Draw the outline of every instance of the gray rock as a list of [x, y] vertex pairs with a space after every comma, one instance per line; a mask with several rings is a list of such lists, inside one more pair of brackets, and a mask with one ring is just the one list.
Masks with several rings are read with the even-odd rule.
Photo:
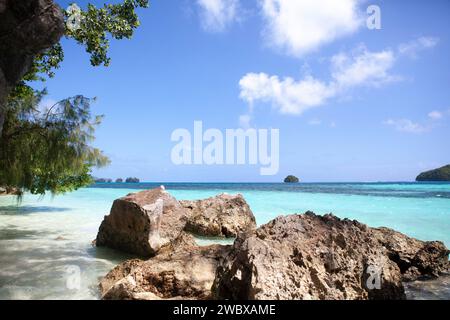
[[[321, 217], [309, 212], [305, 214], [279, 217], [254, 231], [247, 234], [242, 234], [237, 238], [229, 255], [224, 258], [219, 265], [213, 287], [213, 297], [219, 299], [238, 299], [249, 300], [279, 299], [284, 300], [305, 299], [405, 299], [402, 274], [413, 267], [417, 268], [419, 274], [436, 274], [448, 266], [448, 251], [442, 244], [421, 242], [385, 228], [373, 229], [356, 221], [342, 220], [331, 215]], [[404, 270], [398, 259], [392, 257], [396, 254], [406, 258], [411, 265]]]
[[155, 189], [132, 194], [122, 198], [115, 200], [111, 209], [110, 215], [106, 216], [101, 225], [95, 243], [98, 246], [104, 246], [116, 249], [146, 257], [155, 255], [160, 249], [179, 237], [185, 226], [186, 213], [183, 207], [179, 204], [177, 200], [162, 188]]
[[188, 218], [185, 230], [201, 236], [218, 237], [235, 237], [241, 232], [252, 230], [256, 229], [256, 220], [251, 210], [242, 195], [235, 195], [222, 194], [205, 200], [187, 201], [180, 201], [181, 205], [188, 211]]
[[230, 247], [217, 245], [202, 247], [196, 246], [192, 236], [184, 233], [173, 243], [173, 247], [164, 249], [156, 256], [146, 261], [140, 260], [129, 260], [117, 266], [100, 281], [100, 289], [102, 298], [106, 300], [149, 300], [172, 299], [194, 299], [199, 300], [211, 298], [211, 287], [213, 283], [218, 262], [225, 254]]

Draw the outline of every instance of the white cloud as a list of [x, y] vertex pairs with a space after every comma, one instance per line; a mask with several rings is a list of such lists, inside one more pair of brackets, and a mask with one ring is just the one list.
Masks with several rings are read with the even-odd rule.
[[237, 20], [237, 15], [239, 8], [239, 0], [197, 0], [197, 3], [200, 8], [200, 15], [202, 26], [206, 31], [213, 32], [221, 32], [225, 31], [228, 26], [233, 22]]
[[257, 101], [267, 102], [270, 103], [283, 114], [301, 114], [307, 110], [324, 104], [329, 99], [339, 96], [347, 90], [357, 87], [368, 85], [380, 85], [396, 78], [388, 73], [394, 64], [394, 54], [390, 51], [384, 51], [376, 53], [370, 52], [366, 49], [361, 47], [356, 55], [350, 56], [343, 53], [332, 58], [331, 75], [331, 80], [327, 82], [315, 78], [311, 76], [307, 76], [297, 81], [290, 77], [281, 79], [277, 76], [270, 76], [264, 73], [249, 73], [242, 78], [239, 83], [241, 89], [240, 97], [252, 106]]
[[270, 76], [264, 73], [249, 73], [241, 79], [239, 83], [241, 90], [240, 97], [251, 105], [256, 101], [269, 102], [283, 114], [301, 114], [306, 110], [321, 105], [330, 97], [334, 94], [328, 85], [311, 77], [307, 77], [297, 82], [292, 78], [288, 77], [281, 80], [276, 76]]
[[443, 116], [442, 112], [438, 111], [433, 111], [428, 114], [428, 117], [433, 120], [438, 120], [442, 119], [444, 115]]
[[435, 47], [438, 43], [439, 42], [439, 38], [433, 37], [420, 37], [407, 43], [403, 43], [398, 47], [398, 51], [400, 55], [405, 55], [409, 56], [413, 58], [417, 58], [418, 52]]
[[308, 123], [309, 125], [314, 126], [318, 126], [322, 124], [322, 121], [318, 119], [311, 119]]
[[247, 102], [252, 110], [255, 102], [269, 103], [282, 114], [290, 114], [299, 115], [312, 108], [318, 107], [326, 103], [331, 99], [344, 96], [347, 92], [356, 88], [367, 87], [379, 87], [385, 84], [402, 79], [391, 72], [400, 56], [395, 50], [387, 49], [376, 52], [369, 51], [363, 44], [350, 53], [341, 53], [331, 57], [330, 72], [328, 80], [317, 79], [309, 74], [297, 80], [291, 77], [280, 78], [276, 75], [269, 75], [265, 73], [249, 73], [242, 77], [239, 83], [240, 87], [240, 98]]
[[378, 52], [371, 52], [362, 46], [351, 56], [342, 53], [332, 57], [332, 76], [338, 86], [345, 88], [349, 88], [363, 84], [368, 85], [378, 86], [384, 83], [392, 81], [398, 78], [388, 74], [394, 65], [395, 61], [394, 53], [390, 50], [386, 50]]
[[311, 52], [324, 45], [344, 36], [354, 33], [359, 27], [363, 25], [363, 20], [358, 7], [361, 0], [260, 0], [263, 15], [267, 24], [264, 32], [264, 36], [271, 46], [282, 50], [291, 55], [299, 57], [303, 55]]
[[416, 123], [408, 119], [401, 119], [397, 120], [391, 119], [384, 121], [384, 125], [388, 125], [393, 127], [398, 131], [410, 133], [416, 133], [416, 134], [425, 132], [430, 130], [431, 128], [418, 123]]

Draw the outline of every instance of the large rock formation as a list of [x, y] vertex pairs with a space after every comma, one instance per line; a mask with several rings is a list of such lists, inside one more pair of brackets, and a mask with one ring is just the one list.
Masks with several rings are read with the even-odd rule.
[[162, 187], [156, 189], [144, 191], [115, 200], [111, 209], [110, 215], [106, 216], [101, 225], [95, 242], [97, 246], [105, 246], [146, 257], [155, 255], [161, 247], [165, 246], [180, 236], [180, 233], [184, 230], [200, 236], [221, 236], [232, 237], [243, 231], [253, 230], [256, 226], [255, 219], [248, 205], [241, 195], [222, 195], [204, 200], [179, 202]]
[[100, 284], [100, 290], [103, 299], [114, 300], [128, 299], [139, 300], [182, 299], [211, 299], [211, 289], [215, 276], [215, 272], [220, 259], [224, 256], [229, 248], [226, 246], [214, 245], [206, 247], [197, 247], [193, 238], [187, 234], [182, 234], [171, 246], [162, 251], [155, 257], [147, 261], [137, 260], [127, 261], [119, 265], [107, 274]]
[[402, 281], [405, 274], [410, 281], [420, 276], [434, 276], [448, 269], [448, 251], [441, 242], [422, 242], [385, 228], [373, 229], [355, 221], [342, 220], [330, 215], [321, 217], [309, 212], [303, 215], [295, 215], [280, 217], [246, 235], [242, 234], [236, 240], [231, 251], [218, 267], [213, 288], [214, 297], [218, 299], [288, 299], [404, 299], [405, 295]]
[[242, 195], [234, 195], [222, 194], [205, 200], [187, 201], [181, 201], [181, 205], [187, 210], [189, 217], [186, 224], [186, 230], [200, 236], [219, 237], [235, 237], [241, 232], [252, 230], [256, 228], [256, 220], [251, 210]]
[[[282, 216], [255, 230], [253, 215], [242, 196], [232, 196], [224, 195], [200, 201], [183, 201], [182, 205], [162, 188], [131, 194], [114, 202], [110, 215], [105, 217], [96, 240], [98, 245], [104, 245], [151, 258], [147, 260], [132, 260], [122, 263], [114, 269], [101, 281], [100, 287], [103, 299], [252, 299], [405, 299], [404, 281], [436, 277], [449, 271], [448, 250], [441, 242], [423, 242], [386, 228], [371, 228], [356, 221], [342, 220], [332, 215], [318, 216], [311, 212], [301, 215]], [[202, 235], [217, 235], [226, 236], [234, 232], [238, 235], [233, 246], [197, 246], [192, 236], [186, 230]]]
[[146, 257], [155, 255], [160, 248], [167, 245], [179, 237], [185, 226], [186, 220], [186, 213], [184, 209], [177, 200], [161, 187], [156, 189], [130, 194], [125, 197], [115, 200], [111, 209], [110, 215], [106, 216], [101, 225], [95, 242], [97, 246], [105, 246]]
[[0, 0], [0, 136], [3, 127], [5, 112], [4, 103], [6, 98], [10, 91], [15, 85], [29, 70], [35, 57], [35, 55], [50, 47], [59, 41], [65, 30], [64, 19], [61, 9], [51, 0]]

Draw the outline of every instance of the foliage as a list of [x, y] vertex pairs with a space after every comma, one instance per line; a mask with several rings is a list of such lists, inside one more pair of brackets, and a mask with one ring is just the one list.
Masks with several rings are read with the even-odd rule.
[[138, 178], [134, 177], [130, 177], [126, 178], [125, 182], [128, 183], [139, 183], [140, 181]]
[[[81, 9], [81, 21], [80, 28], [73, 30], [66, 28], [66, 38], [71, 39], [84, 46], [86, 50], [90, 55], [90, 61], [93, 66], [98, 66], [102, 65], [107, 66], [110, 64], [110, 59], [107, 54], [109, 47], [109, 38], [120, 39], [127, 38], [131, 38], [135, 30], [140, 24], [136, 11], [137, 8], [146, 8], [150, 5], [148, 0], [125, 0], [121, 3], [115, 4], [105, 4], [101, 9], [92, 4], [88, 4], [85, 10]], [[46, 75], [50, 77], [54, 77], [54, 70], [59, 68], [60, 64], [64, 58], [63, 46], [59, 43], [36, 57], [33, 67], [23, 80], [43, 80], [42, 75]], [[65, 17], [68, 19], [71, 13], [64, 10]]]
[[416, 181], [435, 181], [439, 182], [446, 181], [450, 181], [450, 165], [447, 165], [447, 166], [421, 173], [416, 179]]
[[46, 93], [45, 91], [36, 91], [19, 99], [9, 100], [7, 107], [7, 115], [2, 136], [0, 140], [0, 185], [17, 187], [23, 190], [27, 190], [34, 194], [43, 194], [47, 191], [54, 193], [61, 193], [71, 191], [91, 183], [90, 169], [94, 166], [102, 166], [108, 164], [109, 160], [103, 155], [101, 151], [88, 144], [93, 140], [95, 128], [101, 121], [101, 116], [93, 117], [90, 112], [90, 105], [93, 100], [81, 96], [77, 96], [63, 100], [47, 108], [43, 108], [41, 102]]
[[[40, 110], [40, 104], [47, 91], [36, 91], [29, 84], [34, 81], [45, 81], [47, 77], [53, 77], [64, 58], [64, 52], [60, 42], [37, 56], [29, 71], [19, 83], [10, 95], [6, 104], [6, 121], [0, 136], [0, 186], [14, 187], [36, 194], [43, 194], [47, 191], [54, 193], [67, 192], [92, 183], [90, 171], [93, 166], [102, 166], [110, 162], [99, 150], [90, 146], [96, 126], [100, 124], [101, 117], [91, 117], [90, 104], [92, 100], [79, 95], [59, 102], [47, 110]], [[72, 30], [66, 27], [65, 37], [83, 45], [90, 56], [91, 66], [109, 65], [108, 51], [110, 38], [116, 39], [131, 38], [135, 29], [140, 25], [135, 9], [148, 7], [148, 0], [125, 0], [115, 4], [105, 4], [100, 9], [91, 3], [81, 10], [80, 28]], [[64, 11], [66, 21], [72, 12]]]

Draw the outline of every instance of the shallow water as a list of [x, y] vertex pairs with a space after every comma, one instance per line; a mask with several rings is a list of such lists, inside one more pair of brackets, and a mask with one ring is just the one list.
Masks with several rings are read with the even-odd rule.
[[[159, 186], [159, 184], [105, 184], [57, 197], [39, 197], [26, 195], [18, 207], [14, 197], [0, 197], [0, 299], [98, 299], [97, 280], [103, 276], [118, 263], [130, 257], [112, 250], [92, 247], [91, 242], [95, 237], [104, 215], [108, 213], [113, 200], [133, 191]], [[397, 183], [385, 184], [381, 183], [371, 184], [333, 183], [324, 184], [165, 184], [167, 189], [178, 199], [200, 199], [223, 192], [243, 194], [253, 210], [259, 224], [265, 223], [281, 214], [300, 213], [310, 210], [320, 214], [332, 212], [339, 217], [356, 219], [371, 226], [386, 226], [423, 240], [441, 240], [450, 248], [450, 184]], [[434, 298], [449, 299], [450, 282], [447, 277], [437, 281], [416, 284], [408, 289], [408, 297], [418, 299]], [[79, 271], [81, 280], [79, 284], [72, 279]], [[212, 243], [210, 239], [198, 239], [199, 244]]]

